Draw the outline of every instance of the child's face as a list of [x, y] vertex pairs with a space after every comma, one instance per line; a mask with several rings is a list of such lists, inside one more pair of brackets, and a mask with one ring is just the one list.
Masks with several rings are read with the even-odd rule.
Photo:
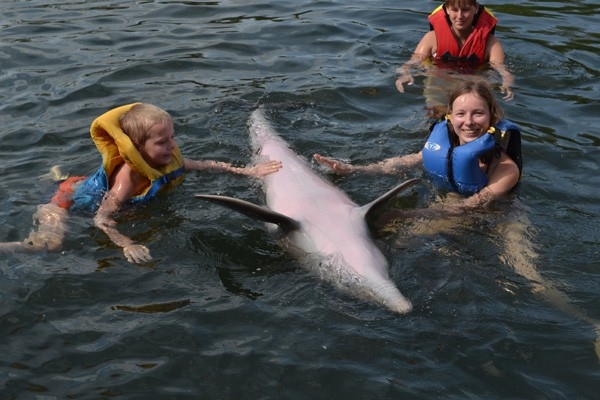
[[160, 167], [168, 165], [171, 161], [173, 150], [176, 144], [174, 138], [174, 129], [171, 121], [167, 121], [156, 124], [152, 127], [148, 133], [148, 138], [141, 148], [140, 152], [147, 163], [154, 167]]
[[456, 98], [453, 103], [450, 118], [453, 128], [459, 139], [460, 144], [464, 144], [476, 139], [488, 131], [491, 124], [491, 117], [490, 108], [486, 101], [474, 93], [466, 93]]

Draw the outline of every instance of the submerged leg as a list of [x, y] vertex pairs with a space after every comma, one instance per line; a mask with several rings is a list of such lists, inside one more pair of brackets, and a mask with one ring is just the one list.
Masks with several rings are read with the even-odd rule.
[[64, 238], [67, 228], [68, 211], [52, 203], [48, 204], [39, 205], [36, 212], [33, 216], [34, 222], [37, 226], [37, 229], [31, 232], [27, 239], [22, 242], [8, 242], [0, 243], [0, 253], [28, 252], [49, 251], [59, 251], [62, 247]]
[[7, 254], [17, 252], [24, 252], [23, 243], [21, 242], [0, 242], [0, 254]]
[[498, 231], [505, 241], [502, 254], [500, 256], [501, 260], [513, 268], [519, 274], [528, 279], [531, 285], [531, 291], [560, 310], [574, 317], [587, 322], [593, 326], [596, 334], [596, 339], [594, 344], [596, 356], [600, 362], [600, 321], [591, 318], [585, 311], [574, 306], [568, 295], [557, 288], [553, 282], [547, 280], [539, 273], [535, 263], [538, 256], [532, 239], [531, 226], [528, 219], [522, 212], [516, 211], [506, 222], [498, 225]]

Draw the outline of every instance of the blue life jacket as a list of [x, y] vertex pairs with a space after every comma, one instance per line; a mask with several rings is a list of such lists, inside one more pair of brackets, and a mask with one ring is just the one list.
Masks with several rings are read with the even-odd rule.
[[[70, 209], [75, 212], [95, 212], [98, 208], [104, 196], [109, 189], [108, 180], [104, 167], [100, 166], [95, 173], [90, 176], [80, 183], [75, 190], [72, 198], [74, 202]], [[153, 181], [150, 189], [141, 195], [132, 197], [128, 202], [130, 204], [145, 202], [156, 196], [160, 189], [169, 183], [184, 175], [185, 171], [183, 166], [178, 169], [172, 171]]]
[[[486, 173], [479, 167], [479, 157], [501, 145], [503, 140], [512, 144], [511, 152], [506, 152], [515, 162], [521, 171], [522, 167], [520, 151], [520, 132], [519, 127], [504, 118], [494, 128], [494, 133], [487, 133], [476, 139], [463, 145], [453, 146], [450, 139], [447, 120], [441, 121], [434, 125], [422, 151], [424, 168], [431, 177], [433, 182], [437, 187], [456, 192], [468, 196], [478, 192], [489, 183]], [[500, 140], [496, 138], [495, 131], [500, 133]], [[511, 132], [515, 132], [512, 142], [510, 142]], [[505, 132], [510, 132], [506, 139]]]

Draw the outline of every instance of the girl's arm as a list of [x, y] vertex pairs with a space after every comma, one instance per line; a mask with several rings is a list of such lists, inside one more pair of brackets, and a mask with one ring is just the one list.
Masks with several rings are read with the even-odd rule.
[[119, 232], [116, 228], [117, 224], [113, 217], [132, 196], [137, 182], [137, 173], [132, 170], [127, 164], [122, 164], [119, 170], [115, 172], [114, 181], [110, 189], [104, 197], [94, 218], [94, 222], [97, 227], [107, 234], [111, 241], [117, 245], [123, 248], [123, 252], [127, 260], [132, 263], [140, 263], [152, 260], [148, 248], [143, 245], [135, 243], [133, 240]]
[[261, 177], [278, 171], [282, 167], [282, 163], [279, 161], [272, 160], [249, 167], [236, 167], [229, 163], [210, 160], [201, 161], [197, 160], [185, 159], [184, 162], [185, 169], [188, 171], [195, 170], [214, 170], [220, 172], [229, 172], [242, 175], [246, 175], [256, 177]]

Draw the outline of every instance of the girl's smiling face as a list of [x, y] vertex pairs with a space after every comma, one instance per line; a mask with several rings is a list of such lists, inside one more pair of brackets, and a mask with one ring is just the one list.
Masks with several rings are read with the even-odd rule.
[[164, 121], [154, 125], [149, 131], [147, 139], [141, 148], [139, 149], [145, 161], [151, 166], [156, 168], [166, 166], [171, 162], [172, 154], [175, 147], [174, 132], [173, 122], [169, 121]]
[[456, 98], [451, 106], [450, 121], [458, 138], [461, 145], [472, 141], [483, 135], [490, 128], [491, 122], [491, 116], [490, 109], [487, 102], [475, 93], [466, 93]]

